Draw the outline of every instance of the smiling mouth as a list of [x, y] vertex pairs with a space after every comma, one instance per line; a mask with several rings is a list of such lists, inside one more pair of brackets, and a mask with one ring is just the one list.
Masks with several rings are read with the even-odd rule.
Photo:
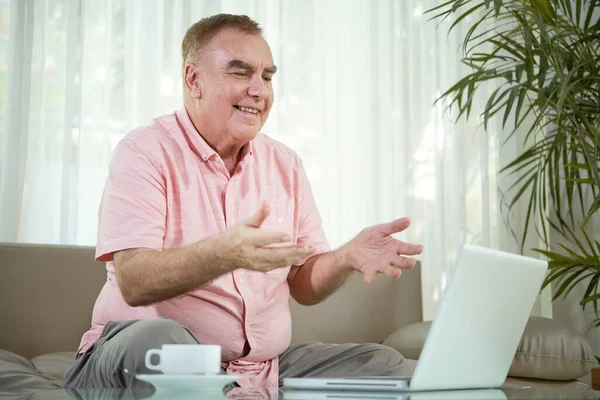
[[235, 105], [234, 106], [235, 108], [243, 112], [251, 114], [258, 115], [260, 112], [260, 110], [254, 108]]

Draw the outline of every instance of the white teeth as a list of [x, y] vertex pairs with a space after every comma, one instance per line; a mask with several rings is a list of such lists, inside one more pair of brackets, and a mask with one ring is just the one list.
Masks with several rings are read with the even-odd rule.
[[259, 110], [247, 107], [244, 107], [240, 106], [239, 108], [240, 110], [254, 114], [258, 114], [259, 112]]

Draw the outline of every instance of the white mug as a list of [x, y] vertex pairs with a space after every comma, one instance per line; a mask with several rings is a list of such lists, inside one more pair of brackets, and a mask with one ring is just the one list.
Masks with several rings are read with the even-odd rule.
[[[221, 372], [221, 347], [217, 345], [185, 344], [164, 344], [161, 349], [152, 349], [148, 350], [145, 356], [145, 364], [148, 369], [159, 371], [165, 374], [193, 374], [216, 375]], [[158, 364], [153, 364], [151, 357], [158, 354], [159, 358]]]

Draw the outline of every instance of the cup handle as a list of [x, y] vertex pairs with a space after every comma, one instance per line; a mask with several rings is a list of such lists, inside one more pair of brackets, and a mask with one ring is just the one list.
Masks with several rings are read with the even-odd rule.
[[[146, 352], [145, 359], [145, 364], [148, 369], [159, 371], [161, 370], [161, 350], [159, 349], [150, 349]], [[155, 354], [159, 356], [159, 361], [157, 365], [152, 364], [151, 359], [152, 355], [156, 355]]]

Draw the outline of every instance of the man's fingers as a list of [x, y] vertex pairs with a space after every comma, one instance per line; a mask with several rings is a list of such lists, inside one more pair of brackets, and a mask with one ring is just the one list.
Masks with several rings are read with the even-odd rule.
[[378, 271], [369, 269], [363, 272], [363, 283], [366, 284], [370, 284], [375, 278], [377, 274], [377, 272]]
[[270, 207], [267, 201], [262, 201], [259, 209], [249, 218], [244, 222], [245, 225], [250, 227], [259, 228], [268, 216], [270, 212]]
[[391, 235], [403, 231], [409, 227], [410, 223], [410, 219], [407, 217], [402, 217], [404, 218], [397, 219], [391, 222], [382, 224], [376, 225], [377, 230], [382, 233], [386, 235]]
[[398, 241], [397, 252], [397, 254], [412, 255], [416, 255], [421, 254], [423, 250], [423, 246], [419, 244], [405, 243], [407, 242]]
[[392, 267], [395, 267], [405, 269], [409, 269], [413, 267], [415, 265], [416, 261], [415, 259], [401, 256], [398, 256], [393, 259], [391, 263]]
[[384, 276], [390, 279], [398, 279], [400, 276], [402, 272], [401, 270], [392, 266], [386, 266], [383, 271]]
[[274, 247], [262, 247], [256, 249], [257, 256], [261, 259], [261, 263], [278, 267], [277, 266], [289, 265], [294, 264], [308, 257], [315, 252], [315, 248], [311, 246], [293, 245], [288, 246]]
[[253, 230], [253, 232], [250, 240], [253, 245], [260, 247], [287, 242], [290, 242], [292, 239], [290, 235], [283, 232], [270, 232], [263, 230]]

